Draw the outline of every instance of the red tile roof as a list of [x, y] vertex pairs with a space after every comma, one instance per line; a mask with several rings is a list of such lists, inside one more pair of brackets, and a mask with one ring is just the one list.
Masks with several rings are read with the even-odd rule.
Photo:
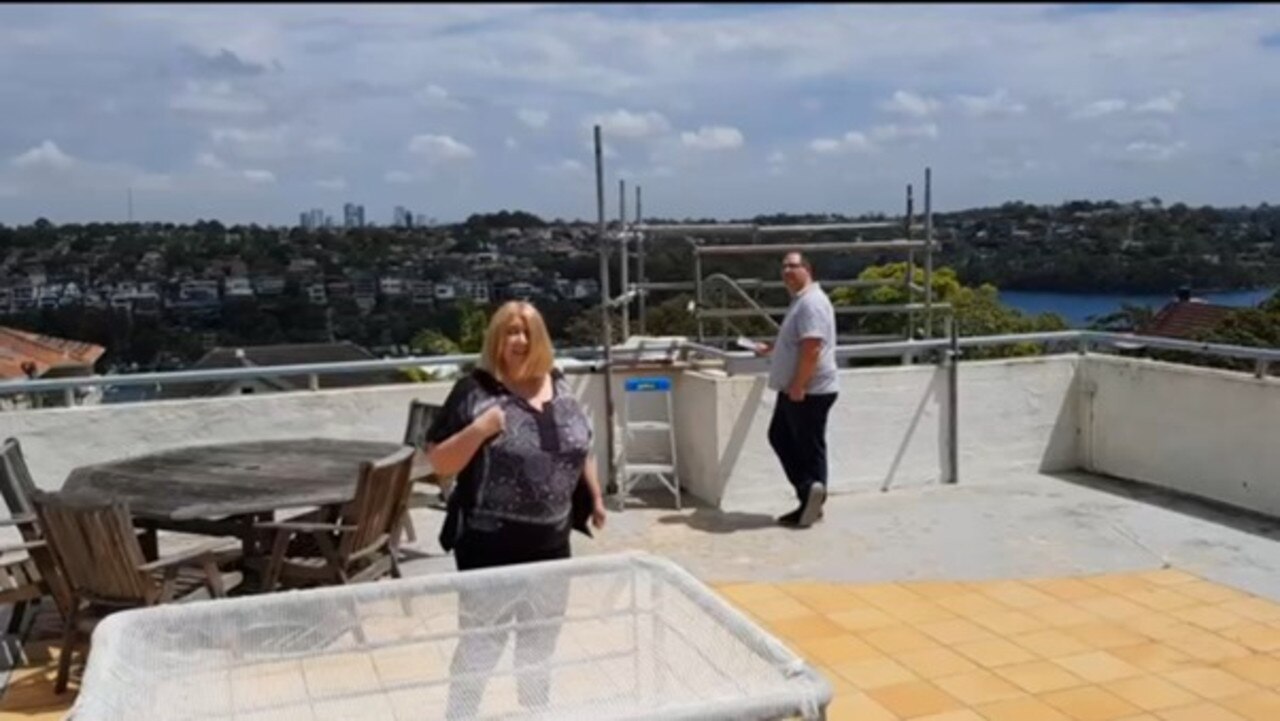
[[43, 375], [53, 368], [86, 367], [91, 372], [94, 364], [105, 353], [105, 348], [94, 344], [41, 335], [17, 329], [0, 326], [0, 379], [6, 380], [21, 379], [29, 377], [22, 367], [28, 363], [33, 365], [36, 377]]
[[1225, 320], [1227, 316], [1237, 309], [1232, 307], [1210, 304], [1200, 300], [1180, 300], [1168, 304], [1158, 312], [1150, 322], [1140, 329], [1140, 334], [1181, 339], [1193, 339], [1202, 333], [1212, 330]]

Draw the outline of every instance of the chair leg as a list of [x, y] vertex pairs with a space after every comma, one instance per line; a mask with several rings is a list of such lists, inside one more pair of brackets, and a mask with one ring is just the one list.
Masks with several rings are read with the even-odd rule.
[[22, 624], [27, 606], [27, 601], [19, 601], [13, 605], [11, 616], [7, 630], [8, 635], [16, 635], [21, 632]]
[[410, 511], [406, 508], [403, 521], [404, 536], [409, 543], [416, 543], [417, 540], [416, 531]]
[[55, 683], [55, 694], [63, 694], [66, 690], [69, 679], [70, 667], [77, 635], [76, 629], [81, 608], [80, 599], [73, 599], [70, 613], [65, 621], [61, 653]]

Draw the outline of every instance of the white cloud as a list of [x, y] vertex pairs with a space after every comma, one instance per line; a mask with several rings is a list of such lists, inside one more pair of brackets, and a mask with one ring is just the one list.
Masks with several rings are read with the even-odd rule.
[[890, 99], [881, 102], [879, 106], [883, 111], [919, 118], [926, 117], [938, 111], [941, 107], [941, 103], [935, 99], [902, 90], [897, 90]]
[[276, 176], [271, 171], [262, 169], [247, 169], [242, 172], [243, 177], [250, 182], [256, 184], [272, 184], [276, 183]]
[[836, 154], [850, 152], [866, 152], [874, 150], [874, 146], [865, 134], [859, 131], [849, 131], [842, 137], [838, 139], [830, 138], [821, 138], [813, 140], [809, 146], [812, 151], [821, 154]]
[[556, 163], [540, 166], [544, 172], [577, 175], [585, 175], [587, 171], [586, 166], [581, 162], [575, 159], [563, 159]]
[[404, 184], [409, 183], [413, 180], [413, 176], [408, 172], [400, 170], [393, 170], [387, 172], [384, 176], [384, 181], [388, 183], [397, 184]]
[[703, 126], [696, 132], [685, 131], [681, 135], [681, 141], [684, 146], [701, 150], [721, 150], [736, 149], [742, 147], [744, 143], [744, 136], [737, 128], [726, 126]]
[[619, 109], [609, 113], [592, 116], [585, 124], [589, 126], [600, 125], [602, 134], [606, 138], [643, 139], [667, 132], [670, 128], [670, 124], [663, 114], [654, 111], [634, 112], [624, 109]]
[[447, 89], [435, 84], [430, 84], [415, 93], [414, 97], [421, 104], [429, 108], [452, 110], [463, 110], [467, 108], [466, 104], [451, 95]]
[[1010, 97], [1008, 91], [1004, 89], [999, 89], [988, 95], [957, 95], [955, 101], [963, 113], [974, 118], [982, 118], [996, 116], [1011, 116], [1024, 114], [1026, 110], [1026, 105]]
[[1091, 119], [1103, 117], [1125, 111], [1129, 107], [1126, 100], [1115, 98], [1110, 98], [1091, 102], [1076, 110], [1071, 117], [1077, 119]]
[[196, 155], [195, 161], [196, 165], [203, 168], [217, 170], [221, 170], [226, 168], [225, 162], [215, 154], [210, 152], [202, 152]]
[[507, 136], [504, 141], [506, 148], [510, 150], [516, 150], [519, 146], [518, 141], [513, 137]]
[[347, 184], [345, 179], [341, 177], [335, 177], [333, 178], [323, 179], [315, 181], [315, 185], [322, 189], [336, 191], [346, 190]]
[[873, 141], [883, 143], [890, 143], [902, 140], [929, 139], [936, 139], [939, 133], [935, 123], [926, 123], [915, 125], [902, 125], [892, 124], [877, 126], [871, 130], [870, 136]]
[[786, 163], [787, 157], [785, 153], [781, 151], [775, 151], [769, 155], [766, 162], [772, 165], [778, 165]]
[[347, 152], [349, 149], [345, 142], [339, 137], [335, 135], [321, 135], [306, 140], [306, 147], [313, 152], [325, 154], [334, 154]]
[[290, 155], [290, 141], [293, 136], [288, 127], [284, 125], [258, 128], [224, 127], [215, 128], [210, 131], [210, 137], [215, 145], [224, 148], [232, 154], [241, 158], [256, 160], [278, 159]]
[[1144, 140], [1130, 142], [1124, 149], [1125, 158], [1133, 161], [1144, 162], [1165, 162], [1179, 154], [1187, 146], [1183, 140], [1170, 143], [1161, 143]]
[[540, 129], [546, 127], [550, 118], [550, 113], [542, 110], [522, 108], [517, 111], [516, 115], [521, 122], [527, 126], [534, 129]]
[[11, 162], [17, 168], [45, 168], [59, 170], [64, 170], [73, 166], [76, 161], [70, 156], [65, 153], [52, 140], [45, 140], [41, 144], [26, 151], [14, 157]]
[[1134, 108], [1134, 112], [1141, 113], [1170, 114], [1176, 113], [1184, 97], [1181, 91], [1177, 90], [1173, 90], [1166, 94], [1152, 98]]
[[413, 136], [408, 145], [409, 151], [424, 158], [430, 162], [439, 162], [469, 159], [475, 156], [475, 152], [468, 146], [447, 135], [420, 134]]
[[169, 104], [170, 109], [198, 113], [226, 115], [254, 115], [266, 112], [268, 108], [265, 102], [258, 98], [238, 91], [227, 81], [206, 82], [194, 80], [189, 80], [182, 91], [170, 99]]

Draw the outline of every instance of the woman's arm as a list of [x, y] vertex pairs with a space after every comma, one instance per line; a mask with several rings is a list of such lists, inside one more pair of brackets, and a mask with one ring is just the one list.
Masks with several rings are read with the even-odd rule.
[[583, 477], [591, 492], [593, 502], [592, 521], [594, 526], [598, 529], [602, 528], [605, 523], [606, 513], [603, 501], [603, 497], [597, 475], [597, 465], [594, 455], [589, 454], [584, 464]]
[[487, 410], [464, 428], [441, 442], [427, 445], [426, 453], [433, 472], [438, 476], [445, 477], [454, 475], [466, 467], [482, 444], [491, 437], [501, 432], [505, 425], [505, 416], [502, 408], [496, 405]]

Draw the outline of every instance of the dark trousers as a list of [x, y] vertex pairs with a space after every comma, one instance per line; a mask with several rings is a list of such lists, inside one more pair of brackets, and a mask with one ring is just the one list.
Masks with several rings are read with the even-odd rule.
[[[473, 718], [481, 703], [488, 679], [513, 633], [515, 637], [515, 674], [517, 678], [519, 702], [526, 708], [544, 706], [550, 701], [550, 676], [544, 665], [555, 651], [568, 600], [568, 580], [535, 583], [499, 582], [481, 589], [464, 589], [459, 592], [459, 625], [461, 637], [452, 660], [447, 719]], [[526, 527], [518, 531], [511, 529], [490, 533], [471, 530], [464, 533], [454, 551], [459, 571], [566, 558], [570, 557], [568, 529], [551, 529], [541, 532]]]
[[806, 501], [809, 488], [814, 482], [828, 484], [826, 429], [829, 412], [838, 394], [806, 395], [801, 402], [793, 402], [785, 392], [779, 392], [768, 432], [769, 441], [801, 503]]

